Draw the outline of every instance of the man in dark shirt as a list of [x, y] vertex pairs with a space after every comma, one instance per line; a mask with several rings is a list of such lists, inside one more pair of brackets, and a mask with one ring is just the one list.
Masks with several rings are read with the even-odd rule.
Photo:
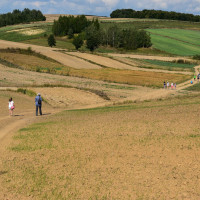
[[40, 94], [39, 92], [35, 98], [36, 112], [36, 116], [38, 116], [38, 107], [39, 109], [40, 115], [42, 115], [42, 108], [41, 110], [42, 104], [42, 99]]

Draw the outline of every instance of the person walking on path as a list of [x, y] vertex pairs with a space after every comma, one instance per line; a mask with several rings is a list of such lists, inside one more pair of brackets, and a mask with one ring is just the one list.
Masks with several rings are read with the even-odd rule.
[[194, 73], [194, 82], [196, 79], [196, 75]]
[[171, 84], [171, 89], [173, 89], [173, 81]]
[[176, 90], [176, 83], [174, 83], [174, 87]]
[[198, 82], [199, 82], [200, 74], [198, 74], [197, 77]]
[[15, 107], [14, 105], [14, 101], [12, 100], [12, 96], [9, 100], [8, 109], [9, 107], [9, 115], [12, 116], [13, 116], [13, 111]]
[[39, 92], [35, 98], [36, 112], [36, 116], [38, 116], [38, 107], [39, 109], [40, 115], [42, 115], [42, 98], [40, 94]]
[[164, 90], [166, 88], [166, 84], [164, 80]]
[[167, 89], [169, 89], [169, 82], [167, 80]]

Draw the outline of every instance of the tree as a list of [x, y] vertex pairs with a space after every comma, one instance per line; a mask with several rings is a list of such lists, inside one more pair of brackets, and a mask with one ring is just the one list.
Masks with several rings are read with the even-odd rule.
[[95, 26], [94, 25], [94, 24], [90, 25], [86, 30], [86, 44], [88, 49], [90, 49], [90, 51], [94, 51], [97, 47], [98, 48], [101, 43], [101, 35], [100, 30], [97, 30]]
[[74, 37], [73, 30], [71, 27], [68, 32], [68, 39], [72, 39]]
[[79, 35], [77, 36], [75, 36], [73, 40], [73, 43], [77, 51], [83, 44], [83, 40], [81, 36]]
[[48, 44], [50, 47], [55, 46], [56, 46], [56, 41], [53, 34], [51, 34], [48, 38]]

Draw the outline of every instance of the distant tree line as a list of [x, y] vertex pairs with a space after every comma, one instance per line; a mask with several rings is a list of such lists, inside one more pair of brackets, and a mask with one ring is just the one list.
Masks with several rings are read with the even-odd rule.
[[147, 10], [147, 9], [140, 11], [136, 11], [132, 9], [118, 9], [114, 11], [110, 14], [111, 19], [112, 18], [145, 18], [160, 19], [177, 20], [185, 21], [200, 22], [200, 16], [191, 14], [180, 13], [172, 11], [171, 12], [159, 10]]
[[150, 35], [150, 34], [143, 30], [139, 30], [134, 28], [125, 29], [121, 29], [116, 26], [118, 25], [115, 25], [110, 27], [106, 30], [102, 30], [102, 32], [101, 36], [102, 40], [101, 44], [117, 48], [123, 48], [129, 50], [134, 50], [141, 47], [146, 48], [152, 46]]
[[76, 49], [81, 48], [79, 47], [83, 44], [82, 42], [80, 46], [77, 45], [80, 44], [80, 40], [86, 40], [86, 44], [87, 48], [93, 51], [101, 45], [104, 46], [110, 46], [116, 48], [120, 48], [128, 50], [134, 50], [141, 47], [146, 48], [152, 46], [150, 35], [146, 31], [142, 30], [138, 30], [133, 28], [127, 29], [121, 29], [116, 25], [112, 26], [107, 29], [104, 29], [93, 24], [90, 25], [90, 26], [86, 28], [84, 34], [79, 34], [80, 36], [79, 38], [75, 37], [74, 40], [73, 44], [75, 45]]
[[[142, 30], [138, 30], [133, 28], [127, 29], [122, 29], [115, 25], [108, 28], [104, 28], [100, 26], [98, 19], [89, 20], [83, 15], [75, 17], [73, 16], [60, 16], [58, 20], [55, 20], [52, 29], [54, 36], [63, 36], [67, 35], [69, 39], [73, 38], [73, 42], [72, 42], [77, 50], [83, 45], [85, 40], [86, 47], [92, 51], [93, 51], [101, 45], [104, 46], [110, 46], [116, 48], [123, 48], [129, 50], [134, 50], [142, 47], [147, 48], [152, 45], [150, 35], [146, 31]], [[54, 41], [51, 37], [48, 42]]]
[[98, 25], [98, 21], [96, 20], [91, 21], [87, 19], [84, 15], [81, 15], [76, 17], [72, 16], [60, 16], [58, 20], [54, 20], [54, 23], [52, 29], [54, 35], [57, 36], [61, 36], [70, 35], [71, 39], [73, 36], [73, 34], [80, 33], [87, 27], [93, 23], [97, 23]]
[[30, 9], [26, 8], [22, 11], [15, 9], [12, 13], [10, 12], [5, 14], [1, 14], [0, 17], [0, 27], [17, 24], [24, 23], [39, 21], [45, 21], [46, 19], [46, 18], [42, 13], [41, 11], [33, 9], [34, 10], [28, 10]]

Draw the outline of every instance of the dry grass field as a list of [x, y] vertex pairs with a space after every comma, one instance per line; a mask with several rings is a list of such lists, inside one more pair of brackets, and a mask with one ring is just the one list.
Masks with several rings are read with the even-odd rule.
[[43, 118], [39, 122], [21, 129], [14, 135], [13, 140], [6, 152], [0, 157], [3, 157], [1, 168], [1, 191], [0, 193], [1, 199], [138, 199], [192, 199], [197, 200], [200, 198], [199, 169], [199, 152], [200, 145], [199, 122], [199, 96], [191, 96], [182, 98], [168, 99], [161, 101], [144, 102], [131, 105], [84, 110], [65, 111], [47, 119]]

